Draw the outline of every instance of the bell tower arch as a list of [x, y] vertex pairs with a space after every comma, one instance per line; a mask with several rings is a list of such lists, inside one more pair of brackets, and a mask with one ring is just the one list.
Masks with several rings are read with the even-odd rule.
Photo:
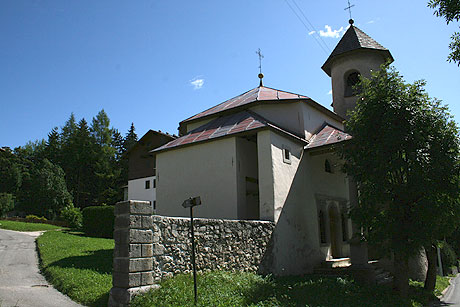
[[350, 26], [343, 36], [322, 67], [323, 70], [331, 77], [333, 101], [333, 111], [346, 119], [347, 117], [347, 111], [353, 109], [356, 105], [356, 91], [353, 87], [359, 80], [359, 76], [363, 76], [367, 78], [371, 78], [371, 71], [379, 69], [380, 65], [388, 61], [392, 62], [393, 58], [389, 50], [385, 48], [361, 30], [353, 25], [353, 20], [350, 18]]

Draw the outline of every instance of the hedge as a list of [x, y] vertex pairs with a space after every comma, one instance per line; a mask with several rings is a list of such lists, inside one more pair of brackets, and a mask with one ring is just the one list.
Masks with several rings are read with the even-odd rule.
[[114, 206], [91, 206], [83, 209], [82, 213], [83, 217], [83, 230], [86, 235], [91, 236], [105, 238], [113, 238], [114, 222]]

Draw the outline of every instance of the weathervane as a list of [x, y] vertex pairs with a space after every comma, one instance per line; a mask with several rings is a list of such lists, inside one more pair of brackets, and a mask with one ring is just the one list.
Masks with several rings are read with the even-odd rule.
[[355, 6], [354, 4], [352, 5], [351, 5], [349, 0], [347, 0], [348, 4], [348, 8], [347, 6], [344, 10], [349, 10], [349, 14], [350, 18], [349, 23], [352, 24], [353, 24], [353, 21], [351, 13], [351, 8]]
[[264, 76], [262, 73], [262, 67], [261, 62], [264, 57], [262, 53], [261, 54], [261, 50], [259, 47], [258, 50], [256, 52], [257, 56], [258, 54], [259, 60], [259, 74], [258, 76], [260, 80], [260, 85], [258, 86], [263, 86], [263, 84], [262, 80]]

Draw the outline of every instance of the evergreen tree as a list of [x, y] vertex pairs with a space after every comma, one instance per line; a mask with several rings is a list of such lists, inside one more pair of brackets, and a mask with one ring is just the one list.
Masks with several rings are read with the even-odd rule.
[[60, 164], [61, 142], [60, 133], [59, 135], [58, 128], [54, 127], [48, 135], [48, 140], [46, 143], [45, 154], [47, 159], [53, 163], [56, 164]]
[[138, 141], [138, 137], [135, 131], [134, 123], [131, 123], [131, 125], [125, 137], [124, 142], [124, 150], [125, 152], [130, 150], [137, 142]]

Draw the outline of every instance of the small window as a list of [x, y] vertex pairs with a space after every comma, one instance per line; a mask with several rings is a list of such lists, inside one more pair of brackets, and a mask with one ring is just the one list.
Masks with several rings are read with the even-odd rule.
[[330, 163], [326, 158], [325, 163], [324, 167], [325, 171], [325, 172], [330, 173], [332, 173], [332, 171]]
[[360, 76], [359, 72], [351, 72], [347, 77], [345, 81], [345, 91], [344, 96], [347, 97], [353, 96], [357, 94], [358, 91], [354, 88], [356, 85], [360, 80]]
[[288, 164], [291, 164], [291, 153], [289, 149], [287, 148], [283, 148], [283, 161]]
[[154, 200], [153, 203], [153, 209], [156, 210], [156, 200]]
[[156, 188], [156, 179], [153, 179], [153, 188]]
[[320, 210], [318, 216], [319, 225], [320, 235], [320, 242], [323, 244], [327, 243], [326, 233], [326, 229], [325, 218], [324, 214], [322, 210]]
[[146, 180], [145, 183], [145, 189], [150, 189], [150, 180]]
[[347, 221], [348, 221], [347, 217], [343, 212], [341, 215], [342, 233], [342, 238], [343, 242], [346, 242], [348, 239], [348, 225]]

